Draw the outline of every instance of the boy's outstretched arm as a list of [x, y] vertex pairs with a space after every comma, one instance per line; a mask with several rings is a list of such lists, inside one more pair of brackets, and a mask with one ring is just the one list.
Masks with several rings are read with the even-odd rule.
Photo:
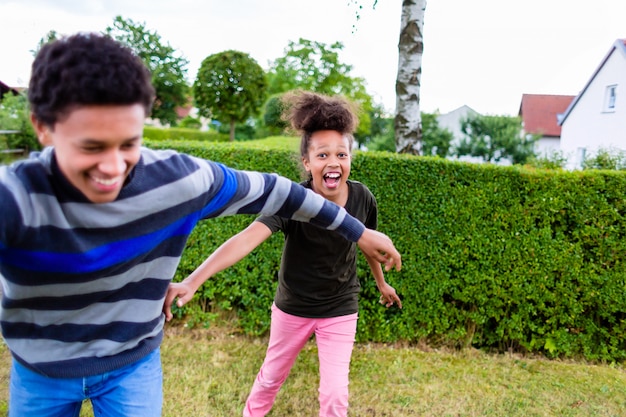
[[390, 270], [394, 267], [398, 272], [401, 268], [401, 255], [396, 249], [391, 240], [388, 236], [375, 230], [366, 228], [365, 230], [357, 242], [358, 245], [368, 259], [369, 263], [370, 258], [380, 264], [384, 264], [386, 272]]
[[224, 243], [217, 249], [197, 268], [186, 278], [181, 283], [170, 283], [164, 303], [163, 310], [167, 321], [172, 320], [171, 305], [177, 297], [177, 306], [181, 307], [191, 299], [199, 287], [209, 278], [219, 272], [233, 265], [243, 258], [269, 237], [273, 233], [264, 223], [253, 221], [248, 227], [232, 237]]

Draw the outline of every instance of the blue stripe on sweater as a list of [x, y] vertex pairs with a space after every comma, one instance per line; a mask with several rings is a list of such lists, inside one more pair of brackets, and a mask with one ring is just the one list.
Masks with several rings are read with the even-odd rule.
[[192, 214], [157, 231], [135, 238], [120, 241], [105, 245], [80, 253], [43, 252], [9, 248], [0, 251], [0, 262], [15, 266], [27, 271], [67, 273], [76, 274], [94, 272], [127, 261], [152, 250], [170, 237], [178, 235], [188, 235], [197, 222], [197, 214]]
[[[204, 207], [201, 213], [201, 218], [208, 218], [224, 209], [233, 197], [237, 193], [243, 197], [249, 192], [249, 183], [240, 183], [237, 179], [235, 171], [229, 169], [222, 164], [216, 163], [216, 164], [220, 169], [223, 175], [223, 182], [219, 191], [212, 199], [209, 204]], [[239, 185], [243, 187], [246, 186], [246, 189], [237, 190]]]

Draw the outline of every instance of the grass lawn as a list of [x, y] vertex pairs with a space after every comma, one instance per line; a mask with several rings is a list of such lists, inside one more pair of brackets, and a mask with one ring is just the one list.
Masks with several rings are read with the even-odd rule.
[[[599, 365], [507, 355], [492, 355], [473, 350], [453, 352], [398, 345], [356, 344], [352, 359], [350, 416], [379, 417], [419, 416], [424, 417], [459, 417], [490, 416], [494, 417], [571, 416], [626, 416], [626, 369], [620, 365]], [[245, 337], [231, 333], [227, 327], [191, 330], [168, 325], [162, 348], [162, 358], [164, 370], [164, 417], [204, 417], [239, 416], [249, 389], [264, 356], [267, 339]], [[270, 414], [275, 417], [298, 416], [317, 416], [317, 352], [314, 342], [310, 342], [301, 353]], [[0, 412], [3, 416], [7, 407], [8, 378], [10, 359], [6, 347], [0, 347]], [[87, 403], [80, 416], [91, 416]]]

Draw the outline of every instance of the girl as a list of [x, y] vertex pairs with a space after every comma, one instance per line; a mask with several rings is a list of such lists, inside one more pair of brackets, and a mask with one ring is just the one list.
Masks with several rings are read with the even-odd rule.
[[[216, 250], [204, 263], [182, 282], [171, 283], [166, 301], [166, 314], [171, 318], [170, 305], [177, 296], [179, 307], [189, 301], [199, 286], [216, 273], [236, 263], [278, 230], [284, 232], [285, 240], [277, 289], [272, 309], [270, 336], [266, 356], [247, 399], [243, 413], [244, 417], [263, 417], [270, 411], [279, 390], [289, 373], [299, 353], [312, 334], [315, 334], [320, 364], [320, 384], [319, 388], [320, 416], [346, 416], [348, 405], [348, 373], [357, 325], [358, 295], [360, 287], [356, 271], [357, 262], [356, 245], [332, 231], [320, 229], [310, 224], [273, 216], [261, 216], [244, 230], [231, 238]], [[310, 178], [302, 184], [345, 209], [369, 228], [375, 229], [377, 225], [377, 207], [375, 198], [365, 185], [348, 179], [351, 167], [352, 135], [359, 121], [351, 104], [342, 98], [325, 96], [309, 92], [295, 92], [286, 95], [286, 116], [292, 127], [301, 133], [301, 154], [303, 166]], [[393, 287], [386, 283], [380, 263], [374, 259], [366, 256], [381, 295], [380, 302], [388, 307], [397, 304], [401, 309], [401, 301]]]

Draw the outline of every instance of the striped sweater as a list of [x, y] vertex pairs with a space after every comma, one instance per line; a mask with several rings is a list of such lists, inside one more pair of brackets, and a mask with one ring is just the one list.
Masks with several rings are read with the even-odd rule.
[[278, 175], [234, 170], [220, 164], [169, 151], [142, 150], [142, 156], [116, 201], [102, 204], [91, 203], [64, 178], [55, 162], [53, 148], [48, 148], [26, 160], [0, 169], [0, 278], [3, 294], [0, 322], [4, 338], [14, 358], [32, 370], [51, 377], [83, 377], [107, 372], [129, 364], [143, 357], [158, 347], [162, 339], [164, 320], [162, 306], [169, 282], [174, 274], [191, 230], [202, 219], [241, 213], [254, 214], [273, 214], [308, 222], [340, 233], [349, 240], [357, 241], [365, 227], [341, 208], [295, 183]]

